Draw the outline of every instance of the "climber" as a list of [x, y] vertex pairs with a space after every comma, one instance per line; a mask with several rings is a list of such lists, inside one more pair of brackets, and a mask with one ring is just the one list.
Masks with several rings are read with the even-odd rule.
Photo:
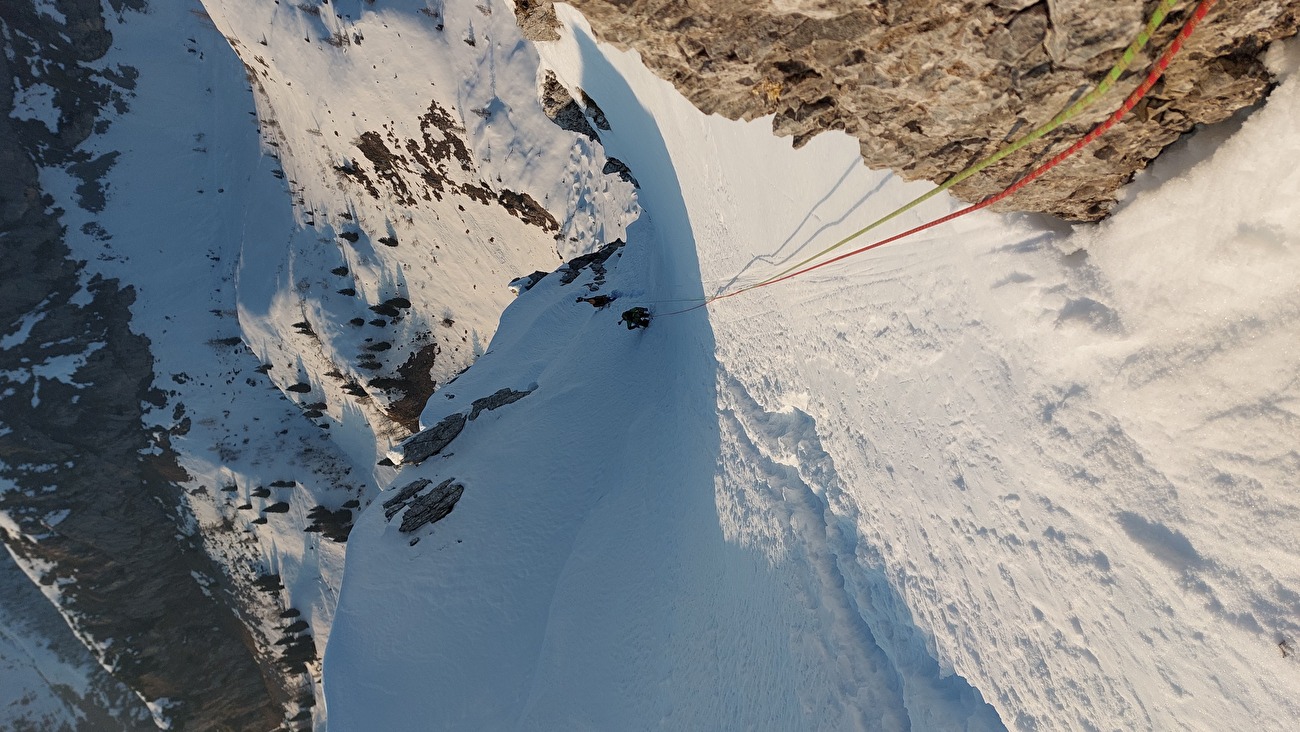
[[629, 330], [640, 328], [646, 328], [650, 324], [651, 316], [650, 312], [644, 307], [634, 307], [624, 312], [619, 322], [625, 324]]
[[618, 298], [614, 295], [596, 295], [589, 297], [578, 297], [575, 302], [584, 302], [590, 304], [597, 309], [602, 309]]

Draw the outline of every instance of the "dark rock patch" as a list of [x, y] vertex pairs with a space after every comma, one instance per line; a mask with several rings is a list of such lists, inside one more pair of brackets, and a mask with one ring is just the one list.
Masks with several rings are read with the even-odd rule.
[[558, 231], [559, 225], [555, 218], [529, 195], [525, 193], [518, 193], [503, 189], [498, 195], [497, 201], [511, 214], [527, 224], [536, 226], [547, 232]]
[[612, 174], [618, 175], [621, 179], [639, 189], [640, 187], [639, 183], [633, 175], [629, 167], [618, 158], [609, 157], [602, 169], [602, 172], [607, 175]]
[[604, 263], [625, 244], [622, 240], [616, 240], [603, 246], [594, 252], [574, 258], [560, 268], [561, 280], [562, 285], [570, 284], [578, 278], [584, 269], [591, 269], [595, 275], [593, 285], [590, 289], [594, 290], [604, 284], [606, 273]]
[[599, 129], [603, 131], [609, 131], [611, 128], [607, 119], [603, 111], [589, 95], [583, 90], [579, 88], [578, 91], [581, 102], [586, 112], [591, 118], [593, 124]]
[[437, 387], [437, 382], [431, 377], [431, 371], [441, 350], [437, 343], [431, 343], [410, 354], [405, 362], [397, 368], [397, 375], [385, 382], [384, 389], [400, 391], [401, 397], [390, 402], [385, 411], [390, 419], [412, 432], [418, 431], [419, 425], [419, 416], [428, 400]]
[[398, 446], [404, 464], [417, 464], [438, 453], [448, 445], [463, 429], [467, 421], [466, 415], [459, 413], [448, 416], [432, 427], [414, 435]]
[[525, 38], [534, 41], [549, 41], [558, 40], [560, 36], [558, 31], [561, 26], [551, 2], [544, 0], [515, 0], [515, 9], [517, 20]]
[[334, 169], [340, 176], [354, 180], [364, 188], [371, 197], [377, 200], [380, 198], [380, 192], [373, 182], [366, 173], [363, 167], [354, 160], [347, 160], [344, 164], [335, 166]]
[[527, 391], [517, 391], [507, 388], [503, 388], [489, 396], [474, 400], [471, 404], [470, 420], [476, 419], [481, 412], [495, 409], [515, 402], [531, 394], [536, 389], [531, 389]]
[[390, 498], [382, 503], [386, 519], [390, 520], [398, 512], [421, 490], [433, 482], [427, 479], [417, 479], [400, 489]]
[[[393, 297], [377, 305], [371, 306], [369, 309], [375, 313], [395, 319], [402, 317], [401, 310], [411, 308], [412, 304], [407, 298], [401, 297]], [[387, 325], [387, 323], [381, 321], [380, 325]], [[375, 325], [375, 320], [370, 323]]]
[[360, 135], [356, 143], [358, 148], [371, 163], [380, 179], [387, 183], [397, 198], [408, 205], [415, 205], [416, 201], [400, 171], [409, 167], [406, 158], [391, 152], [378, 132], [368, 131]]
[[275, 593], [284, 589], [280, 574], [266, 574], [258, 577], [253, 583], [256, 588], [264, 592], [271, 593]]
[[389, 521], [398, 513], [406, 510], [398, 531], [408, 533], [428, 524], [434, 523], [446, 517], [452, 510], [463, 494], [464, 486], [448, 478], [425, 493], [418, 495], [433, 482], [425, 479], [415, 481], [401, 489], [395, 496], [384, 503], [385, 515]]
[[580, 302], [589, 304], [598, 309], [603, 309], [617, 299], [615, 296], [601, 294], [588, 297], [580, 297], [576, 298], [575, 302]]
[[547, 69], [541, 89], [541, 100], [544, 113], [558, 126], [568, 131], [585, 136], [594, 141], [599, 142], [600, 138], [578, 103], [560, 82], [553, 72]]
[[514, 279], [509, 283], [509, 287], [518, 295], [529, 290], [550, 273], [543, 271], [536, 271], [528, 275]]

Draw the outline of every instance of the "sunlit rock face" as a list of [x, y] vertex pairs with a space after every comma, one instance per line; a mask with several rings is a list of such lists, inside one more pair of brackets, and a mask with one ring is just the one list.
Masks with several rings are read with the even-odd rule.
[[[872, 2], [853, 0], [709, 0], [571, 0], [603, 40], [638, 51], [648, 66], [670, 81], [702, 111], [745, 120], [773, 114], [773, 130], [800, 145], [819, 132], [840, 129], [859, 139], [866, 164], [891, 169], [908, 179], [942, 180], [1052, 117], [1105, 76], [1144, 25], [1156, 3], [1137, 0], [1011, 0]], [[1217, 3], [1145, 102], [1105, 137], [1002, 205], [1005, 209], [1044, 212], [1075, 220], [1097, 220], [1111, 211], [1117, 188], [1194, 125], [1220, 121], [1265, 95], [1273, 82], [1258, 57], [1271, 41], [1296, 34], [1300, 5], [1296, 0], [1227, 0]], [[1110, 113], [1139, 81], [1139, 75], [1176, 34], [1197, 3], [1180, 1], [1122, 82], [1087, 111], [1049, 137], [955, 188], [956, 195], [974, 202], [997, 192], [1038, 162], [1060, 150]], [[522, 0], [516, 3], [524, 31], [541, 39], [554, 34], [544, 1]]]

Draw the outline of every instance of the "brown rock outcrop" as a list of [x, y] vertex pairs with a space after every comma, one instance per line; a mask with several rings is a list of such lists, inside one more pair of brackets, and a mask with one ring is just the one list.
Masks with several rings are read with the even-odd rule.
[[[890, 168], [906, 178], [939, 182], [1047, 120], [1105, 76], [1157, 5], [1154, 0], [910, 0], [906, 1], [817, 0], [567, 0], [586, 16], [602, 40], [638, 50], [647, 65], [672, 83], [702, 111], [742, 120], [774, 114], [774, 132], [793, 137], [797, 147], [822, 130], [842, 130], [859, 139], [864, 161], [873, 168]], [[1262, 98], [1273, 81], [1258, 57], [1270, 42], [1296, 34], [1300, 18], [1300, 0], [1220, 0], [1143, 104], [1106, 136], [1000, 207], [1004, 209], [1044, 212], [1075, 220], [1097, 220], [1109, 213], [1118, 187], [1193, 125], [1218, 122]], [[1046, 155], [1061, 150], [1116, 108], [1191, 13], [1195, 0], [1179, 3], [1125, 78], [1087, 112], [1045, 139], [953, 189], [958, 196], [972, 202], [996, 193]], [[524, 29], [547, 28], [547, 2], [520, 0], [517, 5]]]

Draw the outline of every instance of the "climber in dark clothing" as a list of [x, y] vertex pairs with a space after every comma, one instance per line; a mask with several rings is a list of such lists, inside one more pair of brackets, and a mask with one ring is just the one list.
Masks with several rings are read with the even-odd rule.
[[650, 324], [651, 316], [649, 311], [643, 307], [635, 307], [623, 312], [620, 322], [625, 324], [629, 330], [640, 328], [646, 328]]
[[598, 309], [602, 309], [614, 301], [618, 297], [611, 295], [602, 295], [587, 297], [578, 297], [575, 302], [584, 302], [589, 304]]

